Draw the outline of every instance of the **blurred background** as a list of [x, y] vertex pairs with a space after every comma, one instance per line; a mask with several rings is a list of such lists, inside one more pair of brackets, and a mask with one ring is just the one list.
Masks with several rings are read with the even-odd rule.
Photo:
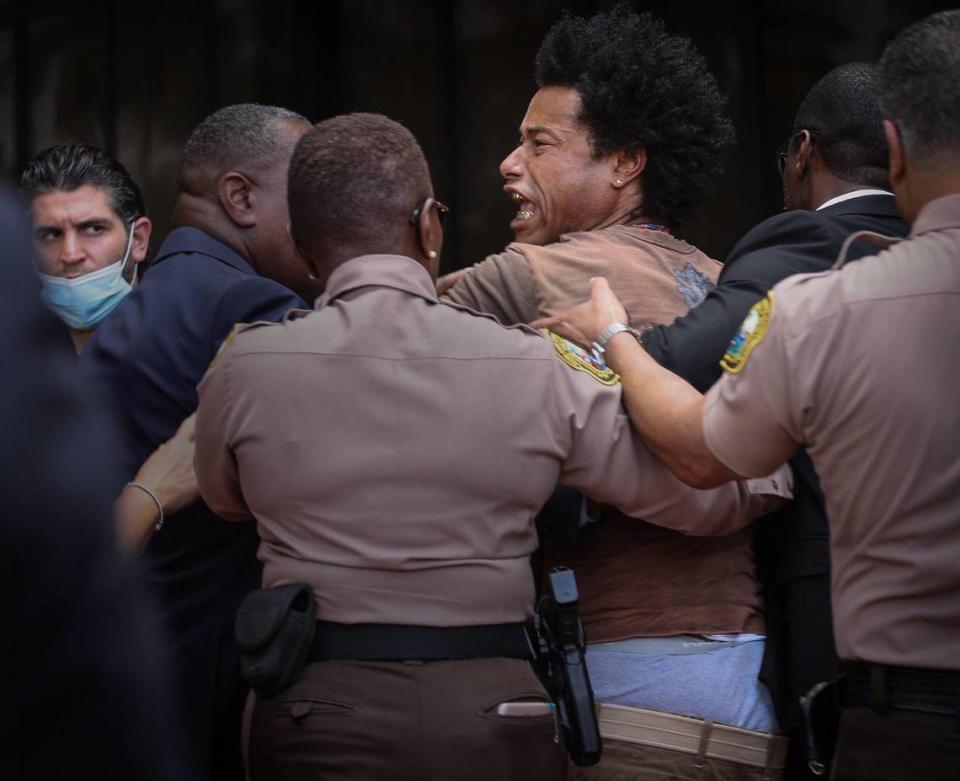
[[[519, 122], [534, 91], [533, 58], [546, 29], [567, 10], [583, 16], [612, 8], [617, 2], [568, 0], [167, 0], [158, 3], [135, 0], [0, 0], [0, 166], [13, 177], [33, 154], [55, 143], [86, 141], [107, 149], [126, 165], [143, 190], [155, 229], [154, 250], [166, 233], [175, 192], [174, 171], [186, 136], [203, 117], [224, 104], [252, 101], [286, 106], [316, 121], [341, 112], [379, 111], [405, 123], [419, 139], [432, 166], [438, 196], [454, 209], [443, 256], [445, 272], [475, 262], [509, 242], [508, 221], [516, 209], [502, 193], [498, 165], [516, 142]], [[727, 156], [725, 174], [684, 231], [684, 237], [721, 260], [744, 231], [781, 208], [780, 182], [775, 165], [775, 148], [788, 135], [795, 110], [806, 91], [833, 66], [856, 60], [877, 60], [886, 42], [906, 24], [950, 5], [926, 0], [835, 0], [829, 3], [794, 0], [730, 0], [719, 2], [631, 2], [664, 18], [670, 31], [690, 37], [705, 56], [729, 100], [729, 113], [737, 129], [737, 145]]]

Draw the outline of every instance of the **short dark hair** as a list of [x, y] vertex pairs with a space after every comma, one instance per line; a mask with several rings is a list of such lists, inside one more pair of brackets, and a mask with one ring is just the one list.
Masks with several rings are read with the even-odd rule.
[[885, 49], [879, 65], [880, 103], [882, 114], [897, 126], [907, 152], [917, 160], [935, 160], [951, 147], [955, 149], [960, 141], [960, 11], [952, 10], [933, 14], [907, 27]]
[[879, 187], [889, 187], [889, 160], [887, 144], [884, 137], [879, 102], [878, 67], [870, 63], [856, 62], [835, 68], [822, 78], [805, 96], [798, 110], [793, 127], [794, 134], [804, 129], [810, 131], [815, 145], [833, 175], [848, 182]]
[[407, 219], [415, 208], [432, 193], [429, 169], [420, 146], [410, 131], [399, 123], [379, 114], [353, 113], [332, 118], [318, 124], [301, 137], [291, 159], [288, 180], [288, 203], [292, 235], [309, 256], [321, 240], [356, 247], [389, 247], [408, 226]]
[[177, 171], [177, 182], [181, 191], [196, 191], [202, 188], [202, 181], [197, 179], [205, 173], [219, 173], [256, 162], [268, 162], [285, 158], [289, 153], [288, 138], [278, 131], [278, 121], [285, 120], [309, 124], [309, 120], [295, 112], [284, 108], [253, 103], [227, 105], [205, 118], [193, 131], [186, 142]]
[[55, 145], [41, 152], [28, 162], [21, 176], [21, 187], [30, 198], [46, 192], [57, 191], [71, 192], [85, 185], [96, 187], [105, 191], [112, 209], [127, 227], [133, 222], [146, 214], [145, 206], [141, 191], [124, 166], [105, 151], [88, 144]]
[[688, 39], [667, 34], [663, 21], [648, 14], [636, 15], [623, 3], [610, 12], [588, 18], [565, 16], [549, 30], [536, 57], [536, 79], [539, 87], [560, 86], [575, 88], [581, 99], [580, 121], [588, 128], [594, 153], [598, 156], [622, 150], [632, 151], [645, 146], [648, 158], [643, 174], [643, 215], [675, 225], [683, 222], [722, 170], [721, 150], [733, 141], [733, 126], [724, 113], [725, 100], [703, 59]]

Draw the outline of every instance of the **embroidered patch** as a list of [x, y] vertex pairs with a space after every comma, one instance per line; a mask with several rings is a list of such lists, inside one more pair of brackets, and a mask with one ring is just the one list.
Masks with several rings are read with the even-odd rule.
[[587, 373], [604, 385], [614, 385], [620, 382], [620, 377], [611, 369], [605, 363], [602, 359], [583, 349], [552, 332], [548, 332], [556, 353], [561, 360], [573, 369]]
[[772, 315], [773, 301], [773, 293], [768, 293], [766, 297], [754, 305], [743, 322], [728, 348], [720, 363], [723, 369], [731, 373], [737, 373], [741, 371], [746, 363], [748, 356], [765, 335]]
[[682, 269], [672, 271], [677, 281], [677, 286], [688, 308], [694, 308], [703, 302], [713, 285], [709, 278], [695, 268], [689, 261]]

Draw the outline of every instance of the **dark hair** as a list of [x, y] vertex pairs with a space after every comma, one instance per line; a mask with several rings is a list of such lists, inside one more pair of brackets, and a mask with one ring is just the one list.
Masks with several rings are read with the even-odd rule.
[[28, 162], [21, 176], [21, 188], [32, 198], [39, 194], [57, 190], [70, 192], [87, 185], [99, 188], [106, 192], [112, 209], [127, 227], [146, 213], [143, 198], [140, 190], [124, 166], [103, 150], [87, 144], [53, 146], [41, 152]]
[[952, 10], [931, 15], [907, 27], [886, 47], [879, 65], [880, 103], [883, 116], [891, 120], [898, 128], [906, 150], [917, 160], [933, 160], [947, 147], [956, 146], [960, 140], [960, 11]]
[[321, 239], [355, 247], [365, 246], [372, 248], [390, 246], [407, 227], [407, 219], [415, 208], [432, 193], [429, 169], [421, 149], [411, 132], [399, 123], [379, 114], [355, 113], [335, 117], [320, 123], [302, 136], [292, 156], [288, 179], [288, 202], [292, 234], [308, 255]]
[[820, 80], [805, 96], [798, 110], [793, 127], [794, 134], [804, 129], [810, 131], [814, 143], [832, 174], [848, 182], [879, 187], [889, 187], [888, 150], [883, 133], [879, 102], [877, 66], [869, 63], [857, 62], [835, 68]]
[[278, 121], [286, 120], [308, 124], [308, 120], [300, 114], [283, 108], [252, 103], [225, 106], [203, 120], [193, 131], [186, 142], [177, 171], [177, 181], [180, 189], [195, 192], [203, 188], [204, 174], [219, 174], [232, 168], [247, 166], [253, 163], [285, 159], [289, 153], [289, 137], [279, 132]]
[[724, 114], [725, 100], [702, 58], [688, 39], [667, 34], [663, 22], [649, 14], [636, 15], [623, 3], [610, 12], [585, 18], [566, 16], [548, 31], [536, 58], [536, 79], [539, 87], [564, 86], [576, 89], [581, 99], [580, 121], [588, 128], [595, 156], [646, 147], [648, 158], [642, 177], [643, 200], [639, 212], [672, 225], [682, 223], [722, 170], [721, 149], [733, 141], [733, 126]]

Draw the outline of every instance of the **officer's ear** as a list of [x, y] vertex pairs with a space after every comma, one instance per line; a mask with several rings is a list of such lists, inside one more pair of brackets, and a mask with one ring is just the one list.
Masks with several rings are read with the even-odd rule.
[[242, 228], [249, 228], [255, 226], [257, 221], [254, 210], [254, 204], [255, 198], [251, 181], [241, 173], [231, 171], [222, 175], [218, 181], [218, 194], [221, 205], [231, 220], [238, 226]]
[[892, 121], [885, 119], [883, 123], [884, 134], [887, 142], [889, 153], [889, 176], [892, 188], [896, 188], [902, 180], [906, 169], [906, 162], [902, 139], [897, 127]]
[[421, 252], [426, 261], [425, 265], [433, 280], [437, 279], [443, 240], [443, 229], [439, 214], [440, 209], [446, 209], [446, 207], [439, 204], [432, 196], [424, 202], [416, 226], [417, 237]]

